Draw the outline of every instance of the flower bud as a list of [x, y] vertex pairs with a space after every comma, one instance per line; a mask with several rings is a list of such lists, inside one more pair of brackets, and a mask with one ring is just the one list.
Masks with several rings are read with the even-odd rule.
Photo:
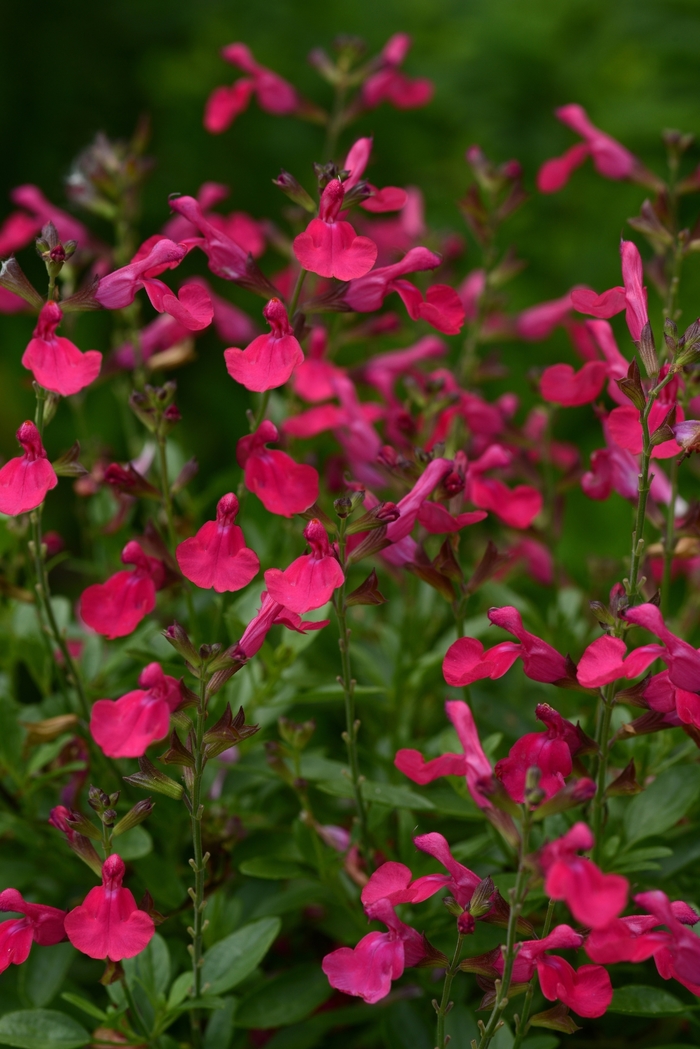
[[278, 719], [278, 726], [281, 737], [287, 743], [295, 750], [300, 751], [306, 747], [312, 736], [316, 728], [316, 724], [315, 720], [311, 719], [303, 723], [296, 723], [283, 716]]
[[183, 626], [176, 622], [174, 622], [161, 633], [172, 646], [188, 663], [194, 667], [201, 667], [201, 659]]
[[640, 339], [637, 345], [648, 376], [655, 376], [659, 371], [659, 365], [657, 357], [653, 333], [650, 322], [647, 321], [641, 332]]
[[373, 568], [372, 571], [364, 582], [346, 597], [346, 606], [361, 605], [381, 605], [387, 600], [380, 591], [376, 572]]
[[125, 781], [133, 785], [165, 795], [175, 800], [180, 800], [184, 792], [183, 786], [159, 771], [144, 755], [138, 759], [139, 772], [128, 777], [124, 777]]
[[646, 402], [646, 396], [642, 387], [640, 374], [636, 359], [633, 359], [628, 369], [627, 376], [621, 379], [615, 380], [620, 390], [632, 403], [637, 409], [641, 411], [645, 408]]
[[464, 909], [453, 896], [448, 895], [443, 898], [442, 902], [450, 914], [455, 917], [459, 917], [463, 913]]
[[151, 798], [146, 798], [136, 803], [127, 814], [120, 819], [114, 826], [113, 831], [113, 837], [119, 836], [129, 830], [141, 823], [150, 815], [154, 807], [154, 803]]
[[479, 918], [488, 913], [492, 906], [495, 889], [494, 883], [490, 877], [486, 877], [480, 883], [474, 891], [468, 907], [469, 913], [475, 918]]
[[696, 362], [700, 357], [700, 318], [691, 324], [686, 330], [677, 345], [677, 352], [674, 363], [680, 367]]
[[298, 182], [294, 176], [282, 169], [278, 178], [272, 180], [273, 184], [282, 190], [288, 198], [308, 212], [315, 215], [317, 211], [317, 205], [302, 185]]
[[19, 264], [13, 256], [0, 263], [0, 286], [22, 298], [38, 311], [43, 307], [44, 301], [25, 275]]

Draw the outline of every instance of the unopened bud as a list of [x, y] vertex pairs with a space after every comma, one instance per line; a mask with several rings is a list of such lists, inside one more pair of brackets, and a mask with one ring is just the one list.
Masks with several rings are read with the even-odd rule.
[[450, 914], [455, 917], [459, 917], [463, 913], [464, 909], [454, 897], [448, 895], [444, 897], [442, 902]]
[[124, 778], [126, 782], [157, 793], [161, 793], [175, 800], [180, 800], [184, 792], [183, 786], [162, 773], [144, 756], [138, 759], [139, 772]]
[[277, 178], [272, 180], [273, 184], [282, 190], [288, 198], [311, 214], [316, 214], [317, 206], [315, 202], [301, 184], [297, 181], [295, 177], [285, 170], [281, 170], [280, 174]]
[[480, 883], [475, 890], [470, 901], [468, 911], [475, 918], [481, 917], [489, 911], [492, 907], [493, 899], [495, 891], [495, 887], [491, 878], [487, 876]]
[[648, 376], [653, 376], [658, 374], [659, 368], [653, 333], [650, 323], [647, 321], [641, 332], [640, 339], [637, 345]]
[[167, 628], [162, 633], [165, 638], [179, 654], [190, 664], [195, 667], [201, 666], [201, 659], [190, 639], [185, 628], [175, 621]]
[[155, 804], [150, 797], [136, 803], [129, 812], [116, 823], [113, 829], [113, 837], [121, 835], [144, 821], [152, 812]]
[[278, 719], [278, 726], [280, 734], [283, 740], [296, 750], [302, 750], [306, 747], [312, 736], [316, 728], [316, 722], [312, 719], [302, 723], [296, 723], [283, 716]]

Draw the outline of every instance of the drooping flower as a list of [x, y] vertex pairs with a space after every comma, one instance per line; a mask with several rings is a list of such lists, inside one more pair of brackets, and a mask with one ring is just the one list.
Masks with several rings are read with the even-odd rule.
[[511, 798], [519, 804], [525, 800], [526, 781], [528, 769], [535, 766], [542, 774], [538, 785], [547, 800], [564, 787], [564, 781], [572, 772], [572, 759], [582, 748], [584, 742], [581, 731], [548, 704], [537, 704], [536, 716], [546, 727], [545, 732], [527, 733], [515, 742], [507, 757], [499, 760], [495, 767], [495, 775], [503, 784]]
[[379, 70], [372, 73], [362, 85], [361, 96], [365, 107], [373, 108], [385, 101], [399, 109], [409, 109], [424, 106], [431, 100], [435, 88], [431, 81], [425, 78], [409, 78], [398, 70], [411, 46], [411, 37], [404, 33], [397, 33], [392, 36], [384, 47], [379, 58], [381, 64]]
[[[63, 834], [70, 849], [90, 867], [97, 876], [101, 876], [102, 863], [91, 840], [76, 829], [68, 820], [73, 820], [74, 812], [64, 805], [57, 805], [51, 811], [48, 823]], [[86, 749], [86, 760], [88, 754]]]
[[0, 923], [0, 972], [4, 971], [11, 964], [19, 965], [27, 960], [33, 942], [43, 946], [51, 946], [64, 940], [66, 936], [64, 928], [65, 912], [52, 906], [27, 902], [15, 888], [9, 888], [0, 892], [0, 912], [20, 912], [24, 917], [6, 920]]
[[286, 517], [290, 517], [309, 508], [318, 499], [319, 479], [317, 471], [309, 465], [296, 463], [290, 456], [280, 450], [271, 450], [266, 447], [267, 442], [280, 440], [278, 430], [270, 421], [264, 420], [253, 434], [242, 437], [238, 442], [236, 455], [239, 466], [243, 468], [246, 487], [258, 497], [268, 511]]
[[547, 193], [557, 192], [567, 183], [572, 173], [590, 155], [597, 171], [605, 177], [616, 180], [628, 178], [640, 167], [639, 162], [626, 148], [591, 123], [583, 107], [575, 103], [558, 108], [555, 112], [558, 119], [580, 135], [585, 141], [570, 148], [563, 156], [546, 161], [540, 169], [537, 181], [540, 192]]
[[578, 855], [578, 851], [589, 851], [594, 845], [593, 834], [585, 823], [578, 822], [562, 837], [544, 846], [539, 855], [539, 861], [545, 876], [545, 891], [552, 899], [565, 900], [574, 917], [588, 928], [601, 928], [617, 917], [626, 906], [629, 892], [629, 883], [623, 876], [615, 874], [604, 874], [593, 862]]
[[176, 552], [177, 561], [184, 576], [201, 588], [213, 588], [218, 593], [238, 590], [244, 587], [254, 578], [260, 567], [259, 560], [254, 551], [246, 547], [242, 529], [234, 523], [239, 507], [238, 500], [234, 494], [230, 493], [221, 498], [217, 505], [216, 520], [206, 522], [195, 535], [178, 545]]
[[92, 958], [107, 959], [114, 962], [137, 955], [148, 945], [155, 932], [154, 920], [145, 912], [138, 909], [132, 893], [122, 886], [125, 870], [124, 862], [119, 855], [113, 854], [104, 861], [102, 872], [102, 885], [91, 889], [83, 903], [68, 913], [65, 919], [65, 931], [70, 941], [78, 950]]
[[32, 371], [36, 381], [46, 389], [64, 396], [76, 393], [94, 381], [99, 373], [103, 355], [94, 349], [83, 353], [68, 339], [55, 334], [63, 315], [59, 305], [50, 300], [43, 306], [33, 335], [22, 357], [22, 366]]
[[624, 616], [626, 621], [645, 628], [658, 637], [664, 645], [663, 651], [658, 654], [668, 666], [670, 681], [679, 688], [692, 692], [700, 691], [700, 653], [687, 642], [673, 634], [666, 626], [660, 611], [654, 604], [646, 603], [625, 611]]
[[154, 609], [156, 590], [163, 585], [165, 576], [162, 562], [145, 554], [138, 542], [131, 540], [125, 546], [121, 555], [122, 563], [134, 565], [134, 571], [121, 571], [112, 576], [104, 584], [93, 584], [84, 591], [80, 599], [80, 615], [87, 626], [111, 640], [130, 634], [144, 617]]
[[187, 253], [187, 247], [167, 239], [159, 237], [146, 252], [141, 248], [132, 261], [102, 278], [95, 293], [95, 298], [104, 308], [111, 309], [124, 308], [132, 303], [137, 292], [150, 278], [154, 278], [167, 269], [178, 265]]
[[42, 503], [48, 491], [54, 488], [58, 483], [57, 475], [49, 462], [38, 430], [32, 421], [25, 421], [16, 432], [17, 439], [23, 449], [23, 454], [8, 461], [0, 470], [0, 512], [14, 516], [31, 511]]
[[247, 626], [238, 644], [238, 649], [245, 658], [250, 658], [257, 653], [262, 646], [269, 631], [274, 625], [279, 624], [286, 628], [302, 634], [321, 629], [328, 625], [329, 620], [313, 621], [303, 621], [298, 614], [291, 611], [272, 599], [267, 591], [263, 591], [260, 598], [261, 606], [258, 612]]
[[161, 666], [154, 662], [145, 667], [138, 679], [140, 688], [126, 694], [117, 700], [101, 699], [94, 703], [91, 714], [90, 731], [93, 738], [107, 756], [114, 758], [132, 758], [142, 756], [153, 741], [164, 738], [168, 733], [171, 714], [181, 702], [182, 696], [180, 684], [176, 679], [164, 673]]
[[319, 520], [313, 519], [308, 523], [303, 533], [311, 549], [310, 553], [297, 558], [284, 572], [273, 567], [265, 572], [265, 582], [271, 598], [290, 610], [299, 614], [321, 607], [330, 599], [334, 590], [344, 583], [344, 574], [329, 542], [326, 530]]
[[397, 918], [392, 905], [387, 898], [380, 898], [374, 903], [365, 905], [365, 911], [369, 919], [383, 922], [389, 931], [385, 933], [372, 932], [362, 938], [355, 948], [340, 948], [323, 957], [322, 968], [332, 987], [345, 993], [360, 997], [369, 1004], [373, 1004], [386, 996], [390, 991], [392, 981], [400, 978], [405, 968], [418, 964], [426, 954], [420, 934]]
[[41, 230], [46, 223], [52, 222], [56, 228], [59, 238], [64, 242], [72, 240], [77, 241], [81, 248], [96, 248], [96, 241], [86, 226], [73, 216], [51, 203], [37, 186], [30, 184], [24, 184], [13, 189], [10, 194], [11, 201], [25, 210], [14, 212], [7, 218], [0, 229], [0, 258], [12, 254], [29, 244]]
[[277, 116], [293, 113], [299, 109], [301, 103], [295, 88], [276, 73], [257, 63], [248, 47], [242, 43], [234, 43], [223, 48], [221, 53], [224, 59], [242, 70], [247, 76], [238, 80], [232, 86], [221, 86], [215, 89], [207, 100], [204, 116], [204, 126], [209, 133], [218, 134], [226, 130], [237, 116], [247, 108], [251, 98], [255, 94], [262, 109]]
[[257, 337], [243, 350], [233, 347], [224, 350], [227, 370], [230, 376], [250, 391], [261, 392], [276, 388], [287, 382], [296, 366], [305, 360], [300, 344], [295, 337], [285, 308], [279, 299], [271, 299], [263, 310], [263, 315], [271, 328], [271, 332]]
[[318, 218], [313, 218], [305, 230], [296, 237], [293, 244], [294, 253], [303, 268], [324, 277], [333, 277], [345, 281], [363, 277], [373, 266], [377, 256], [377, 246], [369, 238], [357, 235], [351, 224], [338, 218], [346, 192], [341, 179], [333, 179], [326, 186], [321, 196]]

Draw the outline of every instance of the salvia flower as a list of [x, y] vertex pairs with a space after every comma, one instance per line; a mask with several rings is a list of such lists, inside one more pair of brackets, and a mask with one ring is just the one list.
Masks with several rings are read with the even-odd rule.
[[551, 899], [565, 900], [574, 917], [588, 928], [601, 928], [617, 917], [627, 904], [629, 884], [625, 877], [615, 874], [605, 874], [591, 861], [578, 855], [579, 851], [589, 851], [594, 845], [594, 836], [586, 824], [578, 822], [562, 837], [544, 846], [539, 855], [539, 862], [545, 875], [545, 891]]
[[24, 917], [6, 920], [0, 923], [0, 972], [4, 971], [11, 964], [19, 965], [26, 961], [34, 942], [42, 946], [52, 946], [67, 938], [64, 928], [65, 912], [55, 907], [25, 901], [19, 892], [12, 887], [0, 892], [0, 912], [19, 912]]
[[65, 931], [70, 941], [78, 950], [92, 958], [107, 959], [114, 962], [137, 955], [148, 945], [155, 932], [154, 920], [145, 912], [138, 909], [132, 893], [122, 885], [125, 872], [124, 862], [119, 855], [113, 854], [104, 861], [102, 872], [102, 885], [91, 889], [83, 903], [68, 913], [65, 919]]
[[631, 679], [645, 672], [656, 659], [663, 656], [665, 650], [662, 646], [651, 644], [639, 647], [627, 655], [627, 649], [624, 641], [620, 638], [605, 635], [593, 641], [583, 653], [577, 667], [577, 680], [586, 688], [597, 688], [623, 678]]
[[38, 430], [32, 421], [26, 421], [17, 430], [16, 437], [23, 449], [23, 454], [8, 461], [0, 470], [0, 513], [14, 516], [31, 511], [42, 503], [48, 491], [54, 488], [58, 483], [57, 475], [49, 462]]
[[242, 437], [238, 442], [236, 453], [238, 464], [243, 468], [246, 487], [258, 497], [268, 511], [286, 517], [290, 517], [307, 509], [317, 500], [319, 491], [319, 479], [317, 471], [309, 465], [296, 463], [290, 456], [279, 450], [269, 450], [266, 443], [279, 441], [279, 432], [272, 422], [264, 420], [253, 434]]
[[658, 654], [668, 666], [670, 681], [679, 688], [692, 692], [700, 691], [700, 652], [687, 642], [677, 637], [666, 626], [660, 611], [654, 604], [646, 603], [625, 611], [624, 617], [627, 622], [643, 627], [658, 637], [663, 644], [663, 651]]
[[591, 123], [583, 107], [574, 103], [558, 108], [555, 112], [558, 119], [580, 135], [584, 141], [571, 147], [563, 156], [549, 160], [540, 169], [537, 180], [539, 190], [544, 193], [558, 192], [567, 183], [572, 173], [590, 155], [597, 171], [606, 178], [619, 180], [631, 177], [640, 164], [635, 157], [623, 146]]
[[91, 714], [90, 731], [93, 738], [107, 756], [114, 758], [132, 758], [142, 756], [153, 741], [164, 738], [168, 733], [171, 714], [182, 700], [181, 684], [174, 678], [164, 673], [160, 665], [154, 662], [145, 667], [138, 679], [140, 688], [126, 694], [117, 700], [101, 699], [94, 703]]
[[263, 315], [271, 328], [271, 332], [257, 337], [243, 350], [233, 347], [224, 350], [227, 370], [230, 376], [250, 391], [261, 392], [276, 388], [287, 382], [296, 367], [305, 360], [300, 344], [295, 337], [285, 308], [279, 299], [272, 298], [263, 310]]
[[289, 610], [271, 598], [267, 591], [262, 591], [260, 599], [261, 608], [246, 628], [238, 644], [237, 649], [245, 659], [250, 658], [257, 653], [262, 646], [269, 631], [274, 625], [279, 624], [286, 628], [302, 634], [321, 629], [328, 625], [329, 620], [311, 621], [305, 621], [296, 613]]
[[63, 315], [57, 302], [49, 301], [42, 308], [33, 335], [22, 357], [22, 365], [32, 372], [37, 382], [46, 389], [64, 396], [76, 393], [93, 382], [99, 374], [103, 355], [94, 349], [83, 353], [67, 338], [55, 335]]
[[179, 264], [188, 252], [186, 247], [165, 238], [158, 237], [148, 250], [140, 249], [130, 263], [116, 270], [102, 278], [95, 293], [95, 300], [106, 309], [124, 308], [132, 303], [137, 292], [150, 278], [154, 278], [166, 269]]
[[600, 394], [606, 379], [608, 370], [605, 361], [587, 361], [577, 373], [569, 364], [556, 364], [546, 368], [540, 381], [540, 392], [544, 400], [566, 407], [580, 406], [595, 400]]
[[411, 37], [404, 33], [393, 34], [382, 51], [380, 57], [380, 69], [369, 76], [362, 86], [361, 98], [366, 108], [373, 108], [386, 101], [398, 109], [410, 109], [424, 106], [431, 100], [434, 90], [432, 82], [425, 78], [409, 78], [399, 70], [411, 45]]
[[216, 88], [207, 101], [204, 116], [204, 126], [209, 133], [218, 134], [226, 130], [238, 115], [246, 109], [252, 96], [256, 96], [261, 109], [278, 116], [296, 112], [300, 106], [300, 99], [294, 87], [277, 74], [258, 63], [247, 46], [242, 43], [235, 43], [222, 48], [223, 58], [247, 74], [229, 87], [223, 86]]
[[586, 289], [573, 289], [571, 296], [572, 304], [577, 311], [601, 318], [609, 318], [625, 309], [627, 326], [634, 341], [639, 341], [643, 329], [648, 322], [647, 297], [646, 289], [643, 285], [643, 265], [639, 251], [633, 242], [622, 240], [620, 244], [623, 283], [623, 287], [615, 287], [599, 295]]
[[543, 508], [542, 494], [530, 485], [517, 485], [511, 489], [503, 480], [485, 476], [488, 471], [510, 466], [513, 457], [510, 450], [498, 444], [493, 444], [476, 460], [470, 462], [467, 469], [465, 493], [472, 503], [481, 509], [493, 512], [511, 527], [520, 529], [529, 527]]
[[212, 588], [218, 593], [238, 590], [246, 586], [258, 572], [260, 566], [258, 556], [245, 545], [245, 539], [241, 528], [235, 522], [239, 507], [238, 500], [234, 494], [230, 493], [220, 499], [217, 506], [216, 520], [206, 522], [194, 536], [179, 544], [176, 551], [177, 561], [184, 576], [201, 588]]
[[325, 529], [319, 520], [313, 519], [308, 523], [303, 533], [311, 549], [310, 553], [297, 558], [285, 571], [273, 568], [265, 571], [265, 582], [271, 598], [291, 611], [300, 614], [322, 606], [331, 598], [334, 590], [344, 583], [344, 574], [331, 546]]
[[322, 192], [318, 217], [311, 220], [306, 230], [296, 237], [293, 244], [294, 253], [303, 268], [324, 277], [335, 277], [340, 280], [347, 281], [363, 277], [373, 266], [377, 256], [377, 246], [369, 238], [357, 235], [351, 224], [338, 218], [344, 200], [345, 190], [341, 179], [332, 179]]
[[104, 584], [93, 584], [84, 591], [80, 599], [80, 615], [87, 626], [111, 640], [130, 634], [144, 617], [154, 609], [156, 590], [163, 585], [165, 575], [162, 562], [145, 554], [138, 542], [131, 539], [121, 553], [121, 562], [135, 566], [133, 571], [121, 571], [112, 576]]

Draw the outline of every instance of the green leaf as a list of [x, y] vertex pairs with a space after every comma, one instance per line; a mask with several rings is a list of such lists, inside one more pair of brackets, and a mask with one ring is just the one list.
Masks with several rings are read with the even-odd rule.
[[18, 721], [19, 707], [7, 697], [0, 696], [0, 771], [5, 770], [17, 777], [18, 759], [21, 754], [24, 732]]
[[700, 795], [700, 765], [678, 765], [666, 770], [642, 793], [634, 797], [629, 804], [625, 814], [624, 825], [628, 844], [663, 832], [672, 828], [688, 811]]
[[208, 993], [212, 995], [218, 995], [233, 988], [252, 972], [264, 957], [279, 933], [281, 926], [280, 918], [268, 917], [248, 924], [215, 944], [204, 956], [202, 972], [202, 985], [209, 984]]
[[88, 1000], [76, 994], [70, 993], [62, 993], [61, 998], [87, 1014], [93, 1018], [103, 1022], [107, 1020], [107, 1014]]
[[631, 872], [645, 870], [660, 870], [660, 865], [654, 861], [661, 858], [665, 858], [673, 855], [673, 850], [663, 846], [654, 846], [617, 853], [610, 868], [617, 872]]
[[146, 829], [138, 825], [118, 836], [115, 847], [123, 860], [128, 861], [139, 859], [149, 854], [153, 849], [153, 839]]
[[169, 993], [167, 1005], [167, 1009], [171, 1010], [175, 1008], [182, 1002], [189, 992], [191, 987], [193, 977], [191, 972], [185, 972], [182, 973], [174, 980]]
[[560, 1043], [560, 1039], [553, 1035], [538, 1035], [526, 1039], [522, 1044], [522, 1049], [557, 1049]]
[[207, 1024], [204, 1040], [204, 1049], [229, 1049], [233, 1032], [234, 1020], [238, 999], [234, 997], [228, 997], [224, 999], [224, 1007], [213, 1013]]
[[[384, 805], [390, 808], [400, 808], [421, 811], [433, 811], [435, 807], [427, 797], [415, 793], [408, 788], [370, 781], [363, 781], [362, 786], [363, 797], [366, 801]], [[325, 793], [338, 797], [353, 797], [352, 783], [348, 778], [335, 780], [318, 782], [317, 788]]]
[[22, 971], [24, 979], [24, 991], [31, 1004], [38, 1008], [48, 1005], [58, 992], [74, 957], [77, 953], [70, 943], [60, 943], [55, 945], [32, 951], [27, 962]]
[[55, 1010], [36, 1009], [34, 1010], [22, 1010], [6, 1014], [0, 1018], [0, 1044], [12, 1046], [18, 1049], [76, 1049], [90, 1042], [90, 1035], [84, 1027], [68, 1015]]
[[243, 861], [239, 866], [239, 870], [248, 876], [271, 880], [285, 880], [300, 877], [305, 873], [303, 868], [293, 861], [272, 857], [260, 856]]
[[152, 1004], [156, 1003], [159, 997], [165, 993], [170, 981], [170, 954], [166, 942], [160, 934], [156, 933], [152, 938], [146, 948], [135, 957], [124, 960], [123, 965], [127, 982], [132, 991], [136, 985], [142, 987]]
[[[298, 693], [296, 697], [296, 703], [320, 703], [334, 701], [342, 701], [344, 693], [341, 685], [333, 683]], [[356, 698], [374, 698], [386, 694], [386, 688], [374, 686], [356, 686], [354, 692]]]
[[608, 1012], [640, 1016], [669, 1016], [684, 1012], [688, 1009], [687, 1005], [665, 990], [656, 987], [636, 985], [628, 985], [614, 991], [612, 1002], [608, 1008]]
[[371, 1022], [376, 1019], [376, 1011], [370, 1006], [358, 1005], [321, 1012], [298, 1024], [279, 1029], [265, 1045], [271, 1049], [311, 1049], [320, 1043], [326, 1033], [336, 1027], [343, 1027]]
[[330, 997], [333, 992], [325, 975], [317, 964], [309, 963], [284, 972], [266, 981], [240, 1002], [236, 1015], [236, 1025], [244, 1028], [265, 1029], [286, 1026], [300, 1021]]

